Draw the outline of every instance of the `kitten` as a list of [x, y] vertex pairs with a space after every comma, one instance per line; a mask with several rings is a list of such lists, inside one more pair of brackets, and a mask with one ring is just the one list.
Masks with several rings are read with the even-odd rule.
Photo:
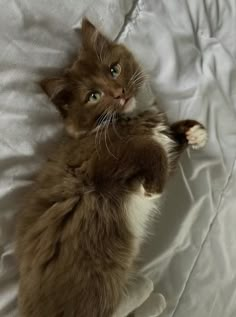
[[19, 307], [21, 317], [110, 317], [115, 313], [134, 268], [134, 263], [150, 217], [155, 211], [155, 198], [161, 196], [168, 178], [175, 167], [181, 153], [189, 143], [194, 148], [200, 148], [206, 144], [206, 131], [198, 121], [188, 120], [169, 125], [165, 114], [154, 110], [146, 111], [137, 115], [128, 116], [136, 107], [136, 96], [144, 80], [141, 68], [131, 53], [122, 45], [114, 43], [101, 34], [88, 20], [82, 20], [82, 48], [78, 58], [62, 76], [44, 80], [41, 85], [63, 117], [68, 136], [61, 144], [41, 170], [25, 206], [18, 218], [16, 252], [18, 257], [20, 274]]

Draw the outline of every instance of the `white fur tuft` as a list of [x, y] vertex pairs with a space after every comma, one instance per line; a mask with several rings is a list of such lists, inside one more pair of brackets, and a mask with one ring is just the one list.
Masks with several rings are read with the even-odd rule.
[[168, 126], [164, 123], [159, 123], [153, 130], [153, 137], [155, 141], [156, 141], [162, 146], [166, 153], [169, 160], [170, 162], [171, 158], [171, 154], [174, 152], [172, 150], [175, 146], [175, 141], [174, 141], [166, 134], [164, 133], [168, 130]]

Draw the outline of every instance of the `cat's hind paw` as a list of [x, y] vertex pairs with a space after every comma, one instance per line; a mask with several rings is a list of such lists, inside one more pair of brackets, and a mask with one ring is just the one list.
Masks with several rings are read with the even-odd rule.
[[137, 309], [135, 311], [134, 317], [157, 317], [161, 315], [166, 308], [167, 304], [166, 303], [165, 297], [161, 294], [153, 292], [145, 302]]
[[186, 133], [186, 138], [188, 142], [189, 146], [190, 144], [193, 149], [199, 149], [205, 146], [208, 138], [206, 129], [202, 126], [199, 124], [197, 124], [188, 129]]

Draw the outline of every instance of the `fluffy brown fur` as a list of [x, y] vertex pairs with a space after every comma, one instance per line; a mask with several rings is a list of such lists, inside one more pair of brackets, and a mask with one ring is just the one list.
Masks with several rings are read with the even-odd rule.
[[[203, 127], [195, 121], [183, 121], [170, 127], [164, 114], [156, 111], [148, 111], [129, 118], [125, 113], [132, 111], [135, 106], [135, 97], [144, 79], [141, 69], [130, 52], [123, 46], [110, 41], [98, 32], [88, 21], [84, 19], [82, 29], [82, 38], [83, 48], [77, 60], [61, 77], [44, 80], [42, 86], [61, 112], [69, 136], [61, 144], [42, 169], [29, 196], [26, 204], [19, 216], [17, 228], [17, 252], [20, 274], [19, 305], [21, 317], [111, 317], [119, 304], [133, 268], [141, 240], [145, 233], [145, 227], [149, 214], [145, 219], [144, 214], [152, 211], [154, 205], [152, 201], [153, 195], [162, 193], [169, 175], [182, 151], [188, 143], [198, 146], [203, 145]], [[118, 76], [113, 76], [111, 68], [118, 64]], [[94, 91], [100, 93], [99, 100], [92, 100]], [[132, 217], [135, 212], [138, 219]]]

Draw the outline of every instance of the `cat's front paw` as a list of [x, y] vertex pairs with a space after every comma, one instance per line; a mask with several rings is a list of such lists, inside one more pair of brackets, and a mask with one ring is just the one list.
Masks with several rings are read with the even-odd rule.
[[205, 128], [199, 124], [196, 124], [186, 131], [186, 138], [188, 142], [188, 143], [193, 149], [197, 149], [201, 148], [205, 146], [207, 142], [207, 132]]

